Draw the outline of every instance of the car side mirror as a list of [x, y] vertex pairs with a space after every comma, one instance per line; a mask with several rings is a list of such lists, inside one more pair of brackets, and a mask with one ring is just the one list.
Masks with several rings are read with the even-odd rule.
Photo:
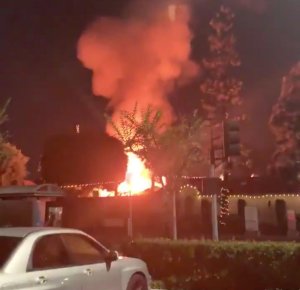
[[117, 251], [110, 251], [106, 254], [105, 259], [105, 260], [107, 271], [109, 271], [111, 267], [111, 263], [114, 261], [118, 260], [118, 258], [119, 256]]

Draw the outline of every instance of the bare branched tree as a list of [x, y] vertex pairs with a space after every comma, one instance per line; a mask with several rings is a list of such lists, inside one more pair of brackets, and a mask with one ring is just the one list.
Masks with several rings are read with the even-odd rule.
[[[191, 117], [179, 117], [174, 125], [168, 126], [162, 123], [162, 112], [154, 109], [150, 106], [144, 111], [138, 111], [137, 105], [132, 112], [125, 111], [121, 113], [121, 119], [119, 124], [114, 123], [110, 118], [109, 121], [114, 129], [118, 138], [122, 140], [127, 151], [135, 153], [140, 159], [144, 161], [147, 168], [151, 170], [153, 176], [161, 180], [164, 187], [165, 191], [171, 194], [173, 203], [173, 238], [177, 239], [176, 212], [176, 197], [182, 183], [182, 176], [188, 173], [190, 167], [196, 164], [201, 164], [204, 158], [202, 150], [202, 144], [203, 138], [201, 134], [201, 130], [203, 122], [196, 111]], [[162, 182], [165, 177], [167, 182]]]

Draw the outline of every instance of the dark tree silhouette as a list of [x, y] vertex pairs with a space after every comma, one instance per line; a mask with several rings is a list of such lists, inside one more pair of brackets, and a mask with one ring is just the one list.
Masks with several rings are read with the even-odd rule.
[[[0, 186], [19, 185], [23, 185], [26, 176], [28, 172], [26, 167], [28, 162], [29, 158], [24, 155], [13, 143], [8, 142], [6, 133], [2, 133], [0, 129]], [[10, 100], [9, 100], [3, 105], [5, 106], [0, 106], [0, 126], [4, 124], [8, 119], [7, 112], [7, 108], [9, 104]]]
[[41, 160], [41, 174], [43, 179], [47, 182], [56, 183], [60, 185], [80, 184], [85, 183], [110, 182], [120, 183], [124, 178], [127, 164], [127, 160], [122, 143], [116, 139], [105, 134], [95, 133], [81, 133], [79, 134], [68, 134], [52, 136], [45, 144], [44, 149], [44, 153]]
[[283, 78], [282, 84], [281, 93], [277, 102], [274, 106], [272, 112], [269, 123], [271, 129], [275, 137], [276, 143], [276, 149], [273, 156], [271, 164], [271, 169], [282, 176], [285, 179], [291, 181], [295, 181], [296, 178], [300, 179], [300, 62], [298, 62], [290, 71], [287, 76]]

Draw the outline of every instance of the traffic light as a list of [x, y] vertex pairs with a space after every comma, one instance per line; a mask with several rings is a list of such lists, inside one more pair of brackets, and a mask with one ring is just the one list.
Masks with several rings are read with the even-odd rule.
[[224, 148], [225, 158], [233, 156], [238, 156], [241, 154], [240, 133], [240, 125], [238, 121], [232, 120], [227, 120], [223, 122], [224, 132]]
[[225, 156], [224, 153], [224, 133], [223, 124], [221, 123], [217, 123], [211, 126], [211, 163], [216, 165], [216, 162], [223, 162]]
[[222, 184], [222, 180], [220, 178], [214, 177], [207, 177], [201, 179], [201, 191], [203, 195], [219, 195], [221, 191]]

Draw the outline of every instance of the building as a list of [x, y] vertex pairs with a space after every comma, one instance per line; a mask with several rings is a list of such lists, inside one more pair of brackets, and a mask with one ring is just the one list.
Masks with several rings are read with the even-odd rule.
[[0, 226], [43, 226], [48, 224], [59, 225], [59, 221], [61, 220], [62, 208], [60, 207], [49, 207], [48, 204], [64, 197], [64, 191], [58, 186], [51, 184], [40, 184], [42, 185], [19, 186], [14, 186], [0, 187]]

